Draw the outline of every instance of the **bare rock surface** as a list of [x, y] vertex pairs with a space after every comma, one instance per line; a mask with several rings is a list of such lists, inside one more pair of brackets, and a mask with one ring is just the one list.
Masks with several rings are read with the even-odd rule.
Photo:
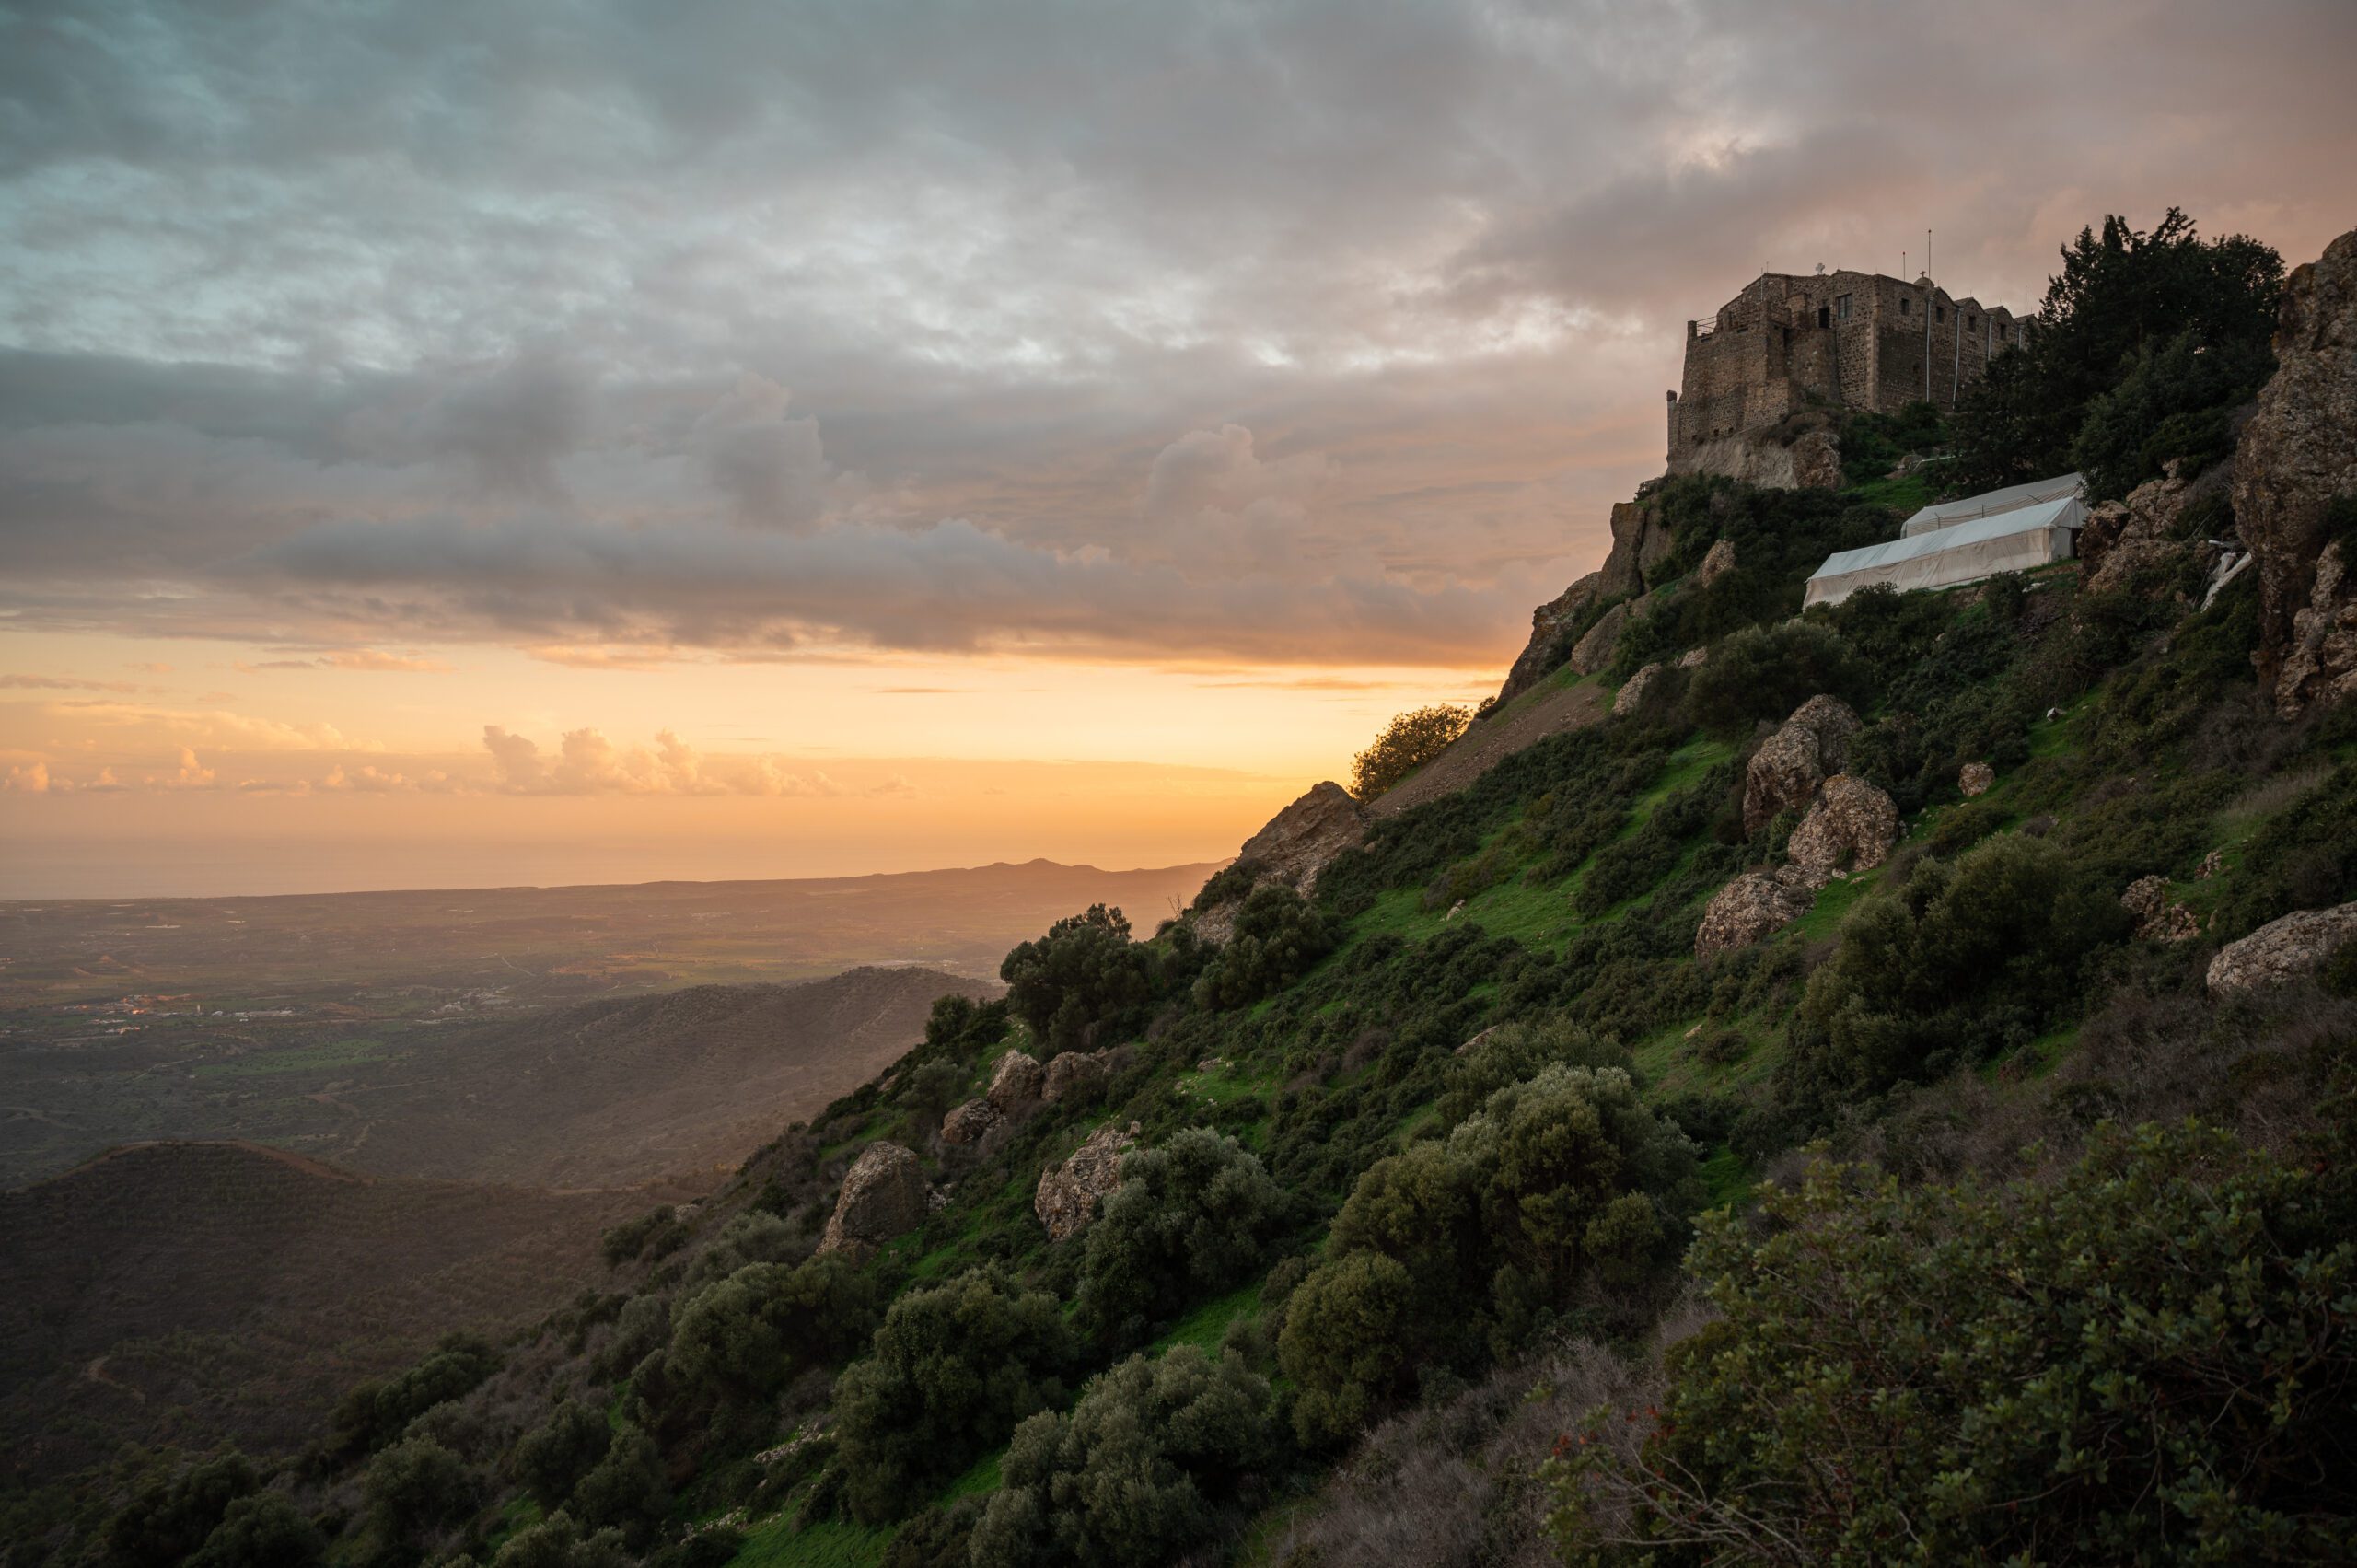
[[1625, 598], [1642, 591], [1644, 586], [1640, 559], [1649, 522], [1650, 507], [1642, 500], [1613, 504], [1608, 517], [1613, 544], [1597, 575], [1599, 598]]
[[2131, 884], [2120, 896], [2120, 904], [2138, 919], [2136, 935], [2142, 939], [2165, 943], [2181, 942], [2199, 935], [2200, 923], [2191, 911], [2169, 898], [2169, 879], [2160, 875], [2148, 875]]
[[1826, 780], [1818, 797], [1787, 843], [1789, 860], [1812, 888], [1820, 888], [1839, 876], [1879, 866], [1899, 834], [1899, 815], [1890, 796], [1878, 787], [1852, 775], [1841, 773]]
[[1101, 1094], [1109, 1074], [1108, 1051], [1083, 1052], [1067, 1051], [1052, 1058], [1048, 1064], [1040, 1098], [1051, 1105], [1074, 1099], [1088, 1099]]
[[1744, 806], [1745, 830], [1752, 833], [1782, 811], [1805, 809], [1827, 777], [1840, 771], [1848, 738], [1860, 728], [1859, 720], [1845, 703], [1822, 693], [1805, 701], [1780, 728], [1759, 746], [1747, 765]]
[[1501, 705], [1537, 685], [1557, 666], [1557, 646], [1566, 629], [1599, 598], [1603, 573], [1591, 573], [1570, 586], [1562, 594], [1534, 610], [1531, 637], [1510, 669], [1496, 699]]
[[1713, 544], [1698, 568], [1696, 579], [1701, 586], [1707, 587], [1736, 568], [1736, 559], [1733, 541], [1721, 538]]
[[2092, 510], [2080, 535], [2079, 549], [2087, 589], [2105, 593], [2126, 587], [2146, 566], [2165, 564], [2195, 554], [2206, 557], [2214, 553], [2205, 540], [2180, 539], [2188, 508], [2208, 496], [2226, 490], [2233, 482], [2232, 464], [2214, 466], [2195, 478], [2180, 478], [2173, 462], [2167, 475], [2137, 487], [2124, 500], [2103, 503]]
[[[1238, 858], [1260, 866], [1260, 881], [1279, 881], [1308, 898], [1319, 875], [1337, 856], [1364, 841], [1367, 811], [1342, 785], [1328, 780], [1318, 784], [1283, 808], [1241, 847]], [[1198, 938], [1213, 943], [1224, 943], [1231, 934], [1238, 899], [1228, 904], [1194, 912], [1193, 923]]]
[[1663, 666], [1656, 661], [1642, 667], [1620, 688], [1614, 697], [1611, 711], [1615, 716], [1624, 715], [1636, 710], [1643, 703], [1646, 693], [1662, 671]]
[[1039, 1062], [1027, 1053], [1010, 1050], [998, 1061], [986, 1093], [989, 1102], [1003, 1114], [1010, 1114], [1039, 1098], [1044, 1079], [1044, 1069]]
[[1987, 762], [1974, 761], [1964, 765], [1959, 773], [1958, 788], [1966, 797], [1976, 797], [1985, 793], [1995, 784], [1994, 768]]
[[946, 1144], [958, 1145], [977, 1143], [991, 1131], [1004, 1122], [1004, 1116], [985, 1098], [976, 1098], [965, 1102], [950, 1110], [945, 1117], [940, 1129], [941, 1141]]
[[820, 1253], [861, 1249], [884, 1242], [922, 1224], [929, 1211], [930, 1184], [915, 1154], [895, 1143], [877, 1142], [863, 1151], [844, 1177], [836, 1205], [816, 1250]]
[[2345, 566], [2324, 582], [2328, 509], [2336, 498], [2357, 494], [2357, 229], [2335, 238], [2317, 261], [2295, 268], [2285, 281], [2274, 341], [2278, 365], [2240, 438], [2235, 454], [2235, 511], [2239, 533], [2254, 552], [2259, 575], [2261, 633], [2258, 661], [2262, 683], [2272, 684], [2278, 713], [2293, 717], [2315, 703], [2345, 700], [2357, 670], [2357, 621]]
[[1607, 610], [1576, 644], [1567, 663], [1580, 675], [1593, 674], [1604, 668], [1609, 662], [1620, 639], [1636, 618], [1630, 603], [1620, 603]]
[[2206, 982], [2212, 994], [2248, 990], [2284, 982], [2314, 972], [2330, 959], [2342, 945], [2357, 937], [2357, 901], [2328, 909], [2300, 911], [2283, 916], [2221, 949], [2209, 967]]
[[1132, 1121], [1125, 1131], [1109, 1124], [1096, 1131], [1062, 1164], [1043, 1170], [1035, 1196], [1035, 1212], [1051, 1240], [1061, 1242], [1081, 1233], [1095, 1217], [1097, 1202], [1118, 1186], [1122, 1160], [1136, 1140], [1139, 1125]]
[[1808, 912], [1814, 901], [1814, 890], [1788, 867], [1779, 871], [1752, 871], [1737, 877], [1721, 889], [1707, 906], [1696, 936], [1695, 952], [1697, 958], [1707, 958], [1716, 953], [1752, 945]]

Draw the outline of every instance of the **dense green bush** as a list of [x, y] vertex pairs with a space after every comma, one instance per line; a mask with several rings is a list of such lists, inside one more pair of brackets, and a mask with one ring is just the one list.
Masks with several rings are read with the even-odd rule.
[[653, 1438], [640, 1427], [626, 1425], [614, 1436], [603, 1458], [582, 1477], [570, 1494], [569, 1510], [591, 1529], [617, 1528], [629, 1541], [639, 1542], [668, 1508], [671, 1493], [662, 1456]]
[[491, 1568], [628, 1568], [632, 1561], [621, 1531], [610, 1528], [586, 1532], [568, 1513], [556, 1512], [536, 1524], [526, 1527], [508, 1539], [491, 1561]]
[[1054, 1295], [1020, 1290], [992, 1271], [976, 1270], [941, 1285], [911, 1290], [894, 1302], [874, 1337], [871, 1355], [847, 1368], [837, 1384], [836, 1407], [844, 1500], [857, 1517], [874, 1522], [899, 1517], [923, 1500], [932, 1487], [958, 1473], [1008, 1435], [1022, 1419], [1060, 1401], [1075, 1346]]
[[1152, 992], [1151, 962], [1145, 948], [1132, 940], [1130, 924], [1120, 910], [1100, 905], [1056, 923], [1043, 937], [1018, 945], [1004, 959], [999, 975], [1009, 986], [1006, 1003], [1031, 1029], [1042, 1061], [1063, 1051], [1108, 1044], [1140, 1027]]
[[1326, 919], [1289, 886], [1271, 881], [1255, 888], [1237, 910], [1230, 939], [1217, 949], [1193, 984], [1193, 997], [1198, 1005], [1213, 1009], [1248, 1005], [1295, 981], [1330, 950], [1334, 942]]
[[877, 1321], [883, 1291], [873, 1274], [835, 1252], [793, 1265], [753, 1263], [702, 1289], [679, 1308], [665, 1358], [665, 1376], [681, 1397], [693, 1400], [757, 1403], [770, 1399], [797, 1369], [834, 1362], [856, 1351]]
[[2091, 401], [2071, 451], [2072, 465], [2084, 475], [2089, 501], [2119, 499], [2142, 482], [2161, 476], [2173, 459], [2184, 478], [2232, 454], [2235, 439], [2228, 412], [2254, 397], [2274, 369], [2274, 356], [2264, 336], [2212, 346], [2190, 330], [2140, 347], [2127, 363], [2118, 384]]
[[2113, 889], [2080, 877], [2061, 850], [2042, 841], [2009, 834], [1984, 841], [1953, 863], [1927, 857], [1902, 881], [1887, 885], [1851, 912], [1831, 958], [1810, 977], [1782, 1067], [1804, 1100], [1815, 1095], [1832, 1102], [1875, 1093], [1902, 1079], [1927, 1079], [2028, 1042], [2084, 997], [2080, 961], [2095, 947], [2125, 935], [2129, 921]]
[[326, 1558], [327, 1543], [320, 1530], [282, 1492], [265, 1491], [245, 1496], [229, 1504], [218, 1525], [197, 1551], [185, 1559], [185, 1568], [315, 1568]]
[[425, 1556], [428, 1544], [448, 1542], [482, 1501], [481, 1482], [459, 1456], [428, 1437], [407, 1437], [380, 1450], [369, 1464], [362, 1486], [372, 1559], [382, 1563], [414, 1563]]
[[1457, 704], [1439, 704], [1399, 714], [1393, 718], [1368, 749], [1353, 758], [1352, 793], [1362, 801], [1374, 799], [1438, 756], [1462, 735], [1473, 717], [1469, 710]]
[[[2223, 1132], [2190, 1127], [2104, 1135], [2060, 1180], [1915, 1189], [1820, 1165], [1797, 1191], [1763, 1191], [1761, 1223], [1724, 1214], [1706, 1219], [1691, 1260], [1720, 1316], [1669, 1352], [1670, 1388], [1654, 1412], [1599, 1411], [1560, 1469], [1567, 1554], [1673, 1561], [2223, 1562], [2348, 1561], [2357, 1551], [2357, 1472], [2345, 1463], [2357, 1395], [2357, 1343], [2350, 1307], [2357, 1266], [2346, 1150], [2313, 1165], [2277, 1163]], [[1648, 1431], [1641, 1450], [1620, 1434]]]
[[1179, 1344], [1156, 1361], [1132, 1356], [1096, 1380], [1068, 1415], [1042, 1411], [1018, 1427], [1004, 1461], [1002, 1483], [972, 1533], [970, 1557], [974, 1568], [1141, 1567], [1169, 1562], [1203, 1541], [1240, 1478], [1260, 1463], [1271, 1450], [1271, 1387], [1231, 1353], [1215, 1363], [1196, 1346]]
[[563, 1507], [577, 1483], [606, 1457], [612, 1441], [612, 1432], [604, 1411], [582, 1399], [569, 1399], [558, 1405], [546, 1422], [518, 1438], [511, 1461], [517, 1477], [547, 1512], [552, 1513]]
[[609, 1229], [601, 1237], [601, 1252], [610, 1267], [640, 1259], [657, 1260], [675, 1250], [687, 1240], [687, 1230], [677, 1219], [673, 1204], [665, 1204]]
[[141, 1486], [107, 1524], [103, 1536], [103, 1560], [109, 1568], [146, 1568], [149, 1564], [179, 1562], [203, 1546], [236, 1503], [258, 1492], [261, 1481], [251, 1462], [235, 1451], [193, 1465], [171, 1477], [153, 1480]]
[[1198, 1299], [1235, 1287], [1265, 1262], [1270, 1243], [1286, 1221], [1290, 1206], [1258, 1158], [1228, 1137], [1198, 1127], [1179, 1133], [1160, 1147], [1136, 1150], [1126, 1157], [1120, 1185], [1103, 1201], [1101, 1215], [1087, 1230], [1076, 1318], [1084, 1330], [1116, 1342], [1135, 1342], [1157, 1322], [1178, 1318]]
[[1760, 721], [1780, 723], [1813, 695], [1832, 694], [1858, 707], [1869, 697], [1871, 674], [1842, 637], [1814, 616], [1808, 621], [1740, 632], [1715, 645], [1707, 662], [1694, 672], [1686, 698], [1687, 712], [1697, 725], [1718, 735], [1744, 735]]
[[1410, 1376], [1475, 1371], [1485, 1357], [1508, 1353], [1550, 1328], [1584, 1282], [1626, 1289], [1667, 1262], [1683, 1235], [1683, 1216], [1701, 1199], [1693, 1147], [1678, 1127], [1644, 1108], [1627, 1072], [1555, 1063], [1493, 1094], [1442, 1142], [1422, 1142], [1369, 1167], [1335, 1220], [1330, 1259], [1295, 1291], [1278, 1348], [1285, 1372], [1299, 1384], [1294, 1426], [1305, 1444], [1326, 1445], [1352, 1436], [1373, 1414], [1407, 1393]]
[[401, 1436], [416, 1418], [434, 1406], [466, 1395], [485, 1381], [501, 1365], [497, 1352], [482, 1337], [462, 1332], [447, 1335], [424, 1361], [388, 1379], [366, 1379], [349, 1389], [331, 1413], [331, 1446], [340, 1457], [355, 1458], [372, 1453]]

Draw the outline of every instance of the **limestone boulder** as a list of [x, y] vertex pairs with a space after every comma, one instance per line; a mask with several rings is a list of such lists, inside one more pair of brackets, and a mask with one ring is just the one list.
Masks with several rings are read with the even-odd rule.
[[1782, 810], [1805, 810], [1827, 778], [1840, 770], [1848, 739], [1861, 726], [1854, 713], [1839, 699], [1822, 693], [1806, 701], [1759, 747], [1747, 764], [1744, 805], [1745, 831], [1755, 832]]
[[998, 1061], [986, 1093], [989, 1103], [1003, 1115], [1011, 1115], [1039, 1098], [1045, 1074], [1041, 1063], [1027, 1053], [1010, 1050]]
[[1624, 715], [1636, 711], [1643, 703], [1648, 691], [1655, 684], [1664, 667], [1657, 662], [1647, 664], [1635, 672], [1620, 689], [1615, 696], [1611, 711], [1616, 716]]
[[1575, 645], [1568, 662], [1574, 670], [1583, 676], [1598, 672], [1609, 664], [1620, 639], [1636, 618], [1630, 603], [1620, 603], [1607, 610]]
[[1976, 797], [1985, 793], [1994, 785], [1995, 778], [1993, 766], [1984, 761], [1972, 761], [1965, 764], [1960, 771], [1958, 780], [1959, 792], [1968, 797]]
[[1706, 646], [1698, 646], [1689, 650], [1679, 658], [1678, 665], [1681, 668], [1692, 668], [1701, 667], [1707, 661], [1708, 650]]
[[1838, 441], [1829, 431], [1814, 430], [1802, 434], [1789, 447], [1792, 487], [1838, 489], [1843, 483]]
[[1562, 594], [1534, 610], [1531, 637], [1511, 668], [1496, 699], [1501, 705], [1537, 685], [1561, 663], [1566, 651], [1560, 646], [1566, 629], [1599, 598], [1602, 573], [1591, 573], [1567, 587]]
[[1094, 1219], [1099, 1201], [1118, 1187], [1123, 1158], [1135, 1143], [1139, 1125], [1133, 1121], [1125, 1131], [1109, 1124], [1094, 1132], [1064, 1162], [1043, 1171], [1035, 1194], [1035, 1213], [1052, 1241], [1062, 1242], [1080, 1234]]
[[2223, 947], [2212, 961], [2207, 973], [2207, 987], [2213, 995], [2246, 991], [2279, 984], [2308, 975], [2322, 968], [2343, 945], [2357, 937], [2357, 901], [2332, 908], [2293, 912]]
[[861, 1250], [888, 1240], [922, 1224], [929, 1212], [930, 1185], [921, 1163], [911, 1150], [890, 1142], [877, 1142], [863, 1151], [844, 1177], [835, 1208], [821, 1236], [816, 1251]]
[[2314, 703], [2344, 701], [2351, 692], [2357, 659], [2350, 601], [2356, 589], [2338, 558], [2329, 583], [2324, 582], [2328, 511], [2335, 499], [2357, 494], [2357, 229], [2334, 239], [2318, 260], [2293, 270], [2282, 291], [2274, 344], [2279, 368], [2262, 390], [2236, 447], [2234, 502], [2238, 532], [2255, 554], [2260, 598], [2259, 673], [2283, 716], [2294, 716]]
[[977, 1143], [991, 1131], [1004, 1122], [1005, 1117], [985, 1098], [974, 1098], [956, 1107], [945, 1116], [939, 1132], [943, 1144], [962, 1145]]
[[1041, 1098], [1045, 1103], [1086, 1102], [1102, 1095], [1109, 1074], [1108, 1052], [1064, 1051], [1049, 1061]]
[[1695, 941], [1695, 956], [1705, 960], [1716, 953], [1748, 947], [1807, 912], [1814, 903], [1814, 890], [1787, 867], [1778, 871], [1753, 871], [1738, 876], [1720, 889], [1706, 908]]
[[2120, 904], [2137, 918], [2136, 935], [2142, 939], [2165, 943], [2182, 942], [2200, 934], [2199, 920], [2189, 908], [2169, 899], [2169, 879], [2158, 875], [2148, 875], [2131, 884], [2120, 896]]
[[[1341, 784], [1329, 781], [1320, 783], [1281, 811], [1240, 847], [1238, 859], [1260, 866], [1258, 882], [1273, 880], [1284, 883], [1306, 898], [1312, 895], [1318, 877], [1334, 859], [1364, 841], [1367, 819], [1364, 807]], [[1241, 897], [1218, 908], [1195, 911], [1192, 923], [1199, 939], [1222, 944], [1232, 935], [1234, 916]]]
[[1826, 780], [1817, 799], [1788, 841], [1788, 858], [1811, 888], [1819, 888], [1839, 877], [1879, 865], [1898, 836], [1901, 819], [1888, 794], [1862, 779], [1842, 772]]
[[2123, 500], [2103, 503], [2091, 510], [2078, 545], [2084, 582], [2091, 592], [2108, 592], [2127, 587], [2143, 569], [2198, 556], [2205, 561], [2215, 552], [2206, 540], [2185, 538], [2188, 510], [2200, 501], [2230, 489], [2233, 480], [2232, 463], [2212, 467], [2196, 478], [2181, 478], [2174, 462], [2165, 476], [2139, 486]]
[[1698, 568], [1697, 582], [1706, 588], [1736, 567], [1736, 548], [1731, 540], [1723, 538], [1713, 543]]

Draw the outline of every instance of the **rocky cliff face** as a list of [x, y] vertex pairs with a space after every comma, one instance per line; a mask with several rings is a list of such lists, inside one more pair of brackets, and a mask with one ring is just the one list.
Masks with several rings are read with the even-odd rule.
[[[1339, 784], [1323, 781], [1283, 810], [1241, 847], [1238, 858], [1260, 867], [1260, 881], [1281, 881], [1306, 898], [1313, 892], [1318, 877], [1337, 856], [1364, 841], [1366, 814], [1357, 800]], [[1217, 908], [1196, 912], [1193, 923], [1199, 938], [1223, 943], [1232, 932], [1234, 913], [1240, 899]]]
[[2293, 717], [2316, 702], [2340, 702], [2357, 691], [2357, 583], [2351, 582], [2347, 545], [2328, 540], [2328, 513], [2338, 499], [2357, 497], [2357, 230], [2334, 240], [2319, 260], [2293, 270], [2283, 291], [2275, 342], [2280, 368], [2265, 388], [2237, 447], [2235, 505], [2238, 528], [2258, 563], [2261, 614], [2260, 677], [2272, 689], [2279, 714]]

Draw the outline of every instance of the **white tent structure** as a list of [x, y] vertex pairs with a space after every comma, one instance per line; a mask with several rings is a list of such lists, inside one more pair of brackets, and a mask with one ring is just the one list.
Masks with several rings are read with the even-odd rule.
[[2042, 503], [2014, 508], [1830, 556], [1806, 582], [1805, 605], [1837, 604], [1863, 588], [1885, 583], [1900, 591], [1945, 587], [1980, 580], [2005, 572], [2031, 570], [2072, 556], [2076, 531], [2085, 520], [2085, 505], [2074, 492]]
[[1902, 523], [1902, 538], [2083, 494], [2083, 475], [2074, 472], [1921, 508]]

